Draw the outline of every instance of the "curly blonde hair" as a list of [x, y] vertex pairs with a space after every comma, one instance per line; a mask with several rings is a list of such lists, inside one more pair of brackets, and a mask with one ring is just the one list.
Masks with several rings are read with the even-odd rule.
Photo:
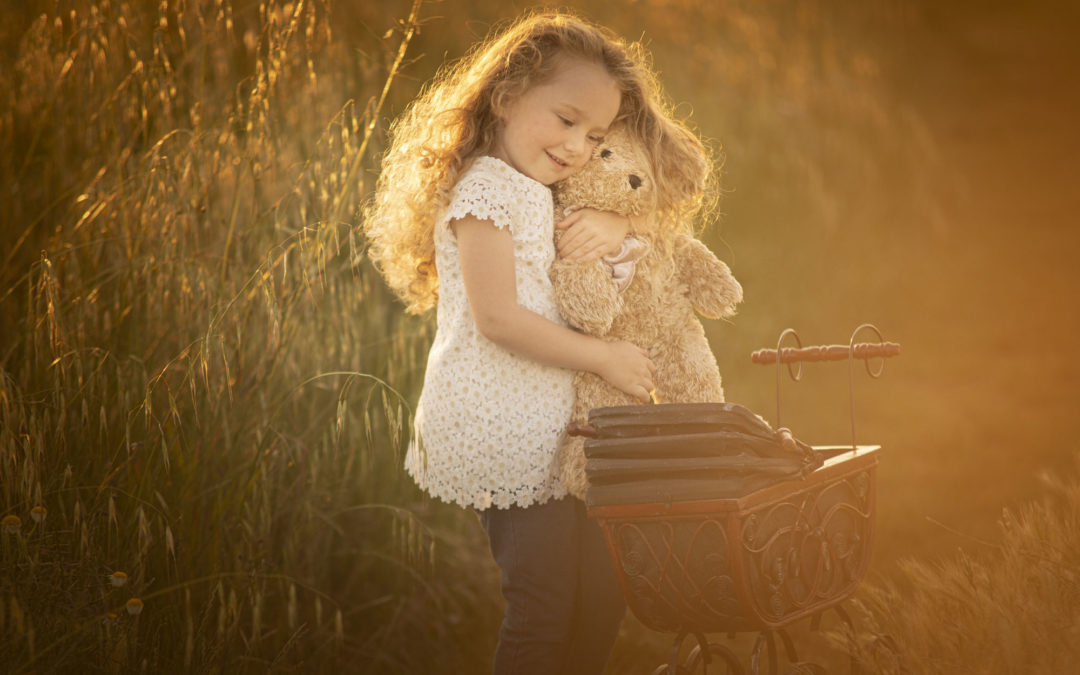
[[549, 81], [563, 58], [575, 58], [602, 65], [622, 92], [617, 122], [624, 124], [641, 140], [653, 166], [657, 190], [657, 217], [689, 231], [690, 217], [703, 206], [712, 171], [712, 160], [699, 138], [673, 114], [641, 43], [627, 43], [612, 33], [569, 12], [528, 13], [472, 48], [463, 58], [440, 71], [390, 128], [390, 145], [384, 157], [375, 193], [363, 213], [369, 257], [412, 314], [431, 309], [437, 299], [438, 279], [435, 263], [434, 226], [439, 214], [446, 207], [452, 187], [475, 158], [492, 151], [499, 125], [499, 114], [532, 86]]

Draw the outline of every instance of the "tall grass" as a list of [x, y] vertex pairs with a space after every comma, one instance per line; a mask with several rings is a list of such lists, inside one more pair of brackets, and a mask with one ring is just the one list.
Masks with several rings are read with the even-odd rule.
[[1080, 472], [1065, 478], [1043, 473], [1044, 498], [1019, 508], [1003, 510], [998, 540], [975, 542], [976, 552], [960, 551], [936, 563], [911, 558], [902, 565], [902, 578], [886, 584], [867, 586], [861, 594], [864, 628], [851, 651], [870, 672], [888, 674], [994, 673], [1003, 675], [1072, 673], [1080, 659], [1080, 492]]
[[8, 24], [0, 85], [15, 101], [0, 117], [2, 210], [0, 293], [0, 507], [4, 516], [0, 610], [0, 662], [16, 670], [259, 672], [276, 669], [328, 670], [363, 664], [379, 672], [422, 672], [453, 663], [453, 621], [482, 605], [455, 538], [461, 514], [433, 514], [422, 523], [408, 507], [416, 498], [398, 471], [410, 415], [408, 395], [420, 374], [430, 335], [429, 324], [405, 317], [363, 258], [357, 215], [379, 139], [376, 119], [418, 23], [416, 4], [408, 17], [375, 16], [393, 29], [360, 45], [335, 40], [328, 2], [100, 2], [40, 2]]

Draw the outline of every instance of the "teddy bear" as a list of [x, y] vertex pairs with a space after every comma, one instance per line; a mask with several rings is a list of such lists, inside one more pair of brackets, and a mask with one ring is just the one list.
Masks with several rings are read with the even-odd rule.
[[[658, 403], [725, 402], [718, 366], [695, 310], [710, 319], [731, 316], [742, 297], [742, 288], [729, 269], [703, 243], [669, 221], [653, 217], [657, 197], [649, 158], [627, 130], [616, 128], [609, 132], [581, 171], [553, 186], [556, 222], [576, 208], [590, 207], [630, 216], [635, 230], [616, 254], [588, 262], [557, 260], [550, 269], [556, 303], [567, 322], [580, 331], [610, 341], [625, 340], [646, 349], [656, 368], [652, 397]], [[575, 376], [571, 427], [586, 425], [591, 408], [635, 404], [640, 403], [591, 372], [580, 372]], [[585, 472], [584, 438], [567, 434], [557, 452], [557, 463], [561, 480], [572, 495], [584, 500], [588, 484]]]

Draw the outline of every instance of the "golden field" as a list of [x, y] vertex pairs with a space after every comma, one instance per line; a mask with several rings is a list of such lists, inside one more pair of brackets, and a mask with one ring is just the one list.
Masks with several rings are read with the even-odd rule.
[[[0, 667], [15, 672], [274, 672], [473, 673], [487, 670], [501, 613], [496, 571], [472, 514], [423, 497], [400, 468], [434, 317], [407, 317], [365, 260], [360, 206], [373, 187], [388, 124], [439, 66], [528, 4], [473, 0], [439, 2], [37, 0], [11, 6], [0, 30], [0, 189]], [[570, 6], [623, 35], [647, 41], [665, 86], [716, 152], [723, 194], [700, 234], [743, 282], [747, 299], [733, 321], [706, 323], [730, 399], [775, 418], [775, 375], [748, 358], [793, 326], [806, 344], [845, 342], [858, 324], [871, 321], [904, 349], [879, 380], [855, 377], [857, 440], [882, 444], [873, 564], [851, 607], [859, 630], [852, 641], [797, 634], [841, 672], [850, 651], [872, 672], [1060, 673], [1080, 658], [1080, 483], [1073, 426], [1080, 400], [1076, 351], [1080, 192], [1075, 189], [1080, 93], [1073, 40], [1080, 12], [1068, 3], [794, 2], [639, 0], [625, 3], [573, 2]], [[784, 425], [812, 444], [848, 442], [847, 374], [843, 366], [810, 364], [801, 383], [782, 382]], [[649, 672], [665, 658], [670, 640], [627, 616], [608, 673]]]

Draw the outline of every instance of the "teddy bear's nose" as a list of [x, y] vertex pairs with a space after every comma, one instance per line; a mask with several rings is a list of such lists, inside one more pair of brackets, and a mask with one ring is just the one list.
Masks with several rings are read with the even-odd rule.
[[629, 178], [629, 183], [632, 189], [636, 189], [635, 190], [641, 186], [642, 182], [641, 178], [638, 176], [630, 173]]

